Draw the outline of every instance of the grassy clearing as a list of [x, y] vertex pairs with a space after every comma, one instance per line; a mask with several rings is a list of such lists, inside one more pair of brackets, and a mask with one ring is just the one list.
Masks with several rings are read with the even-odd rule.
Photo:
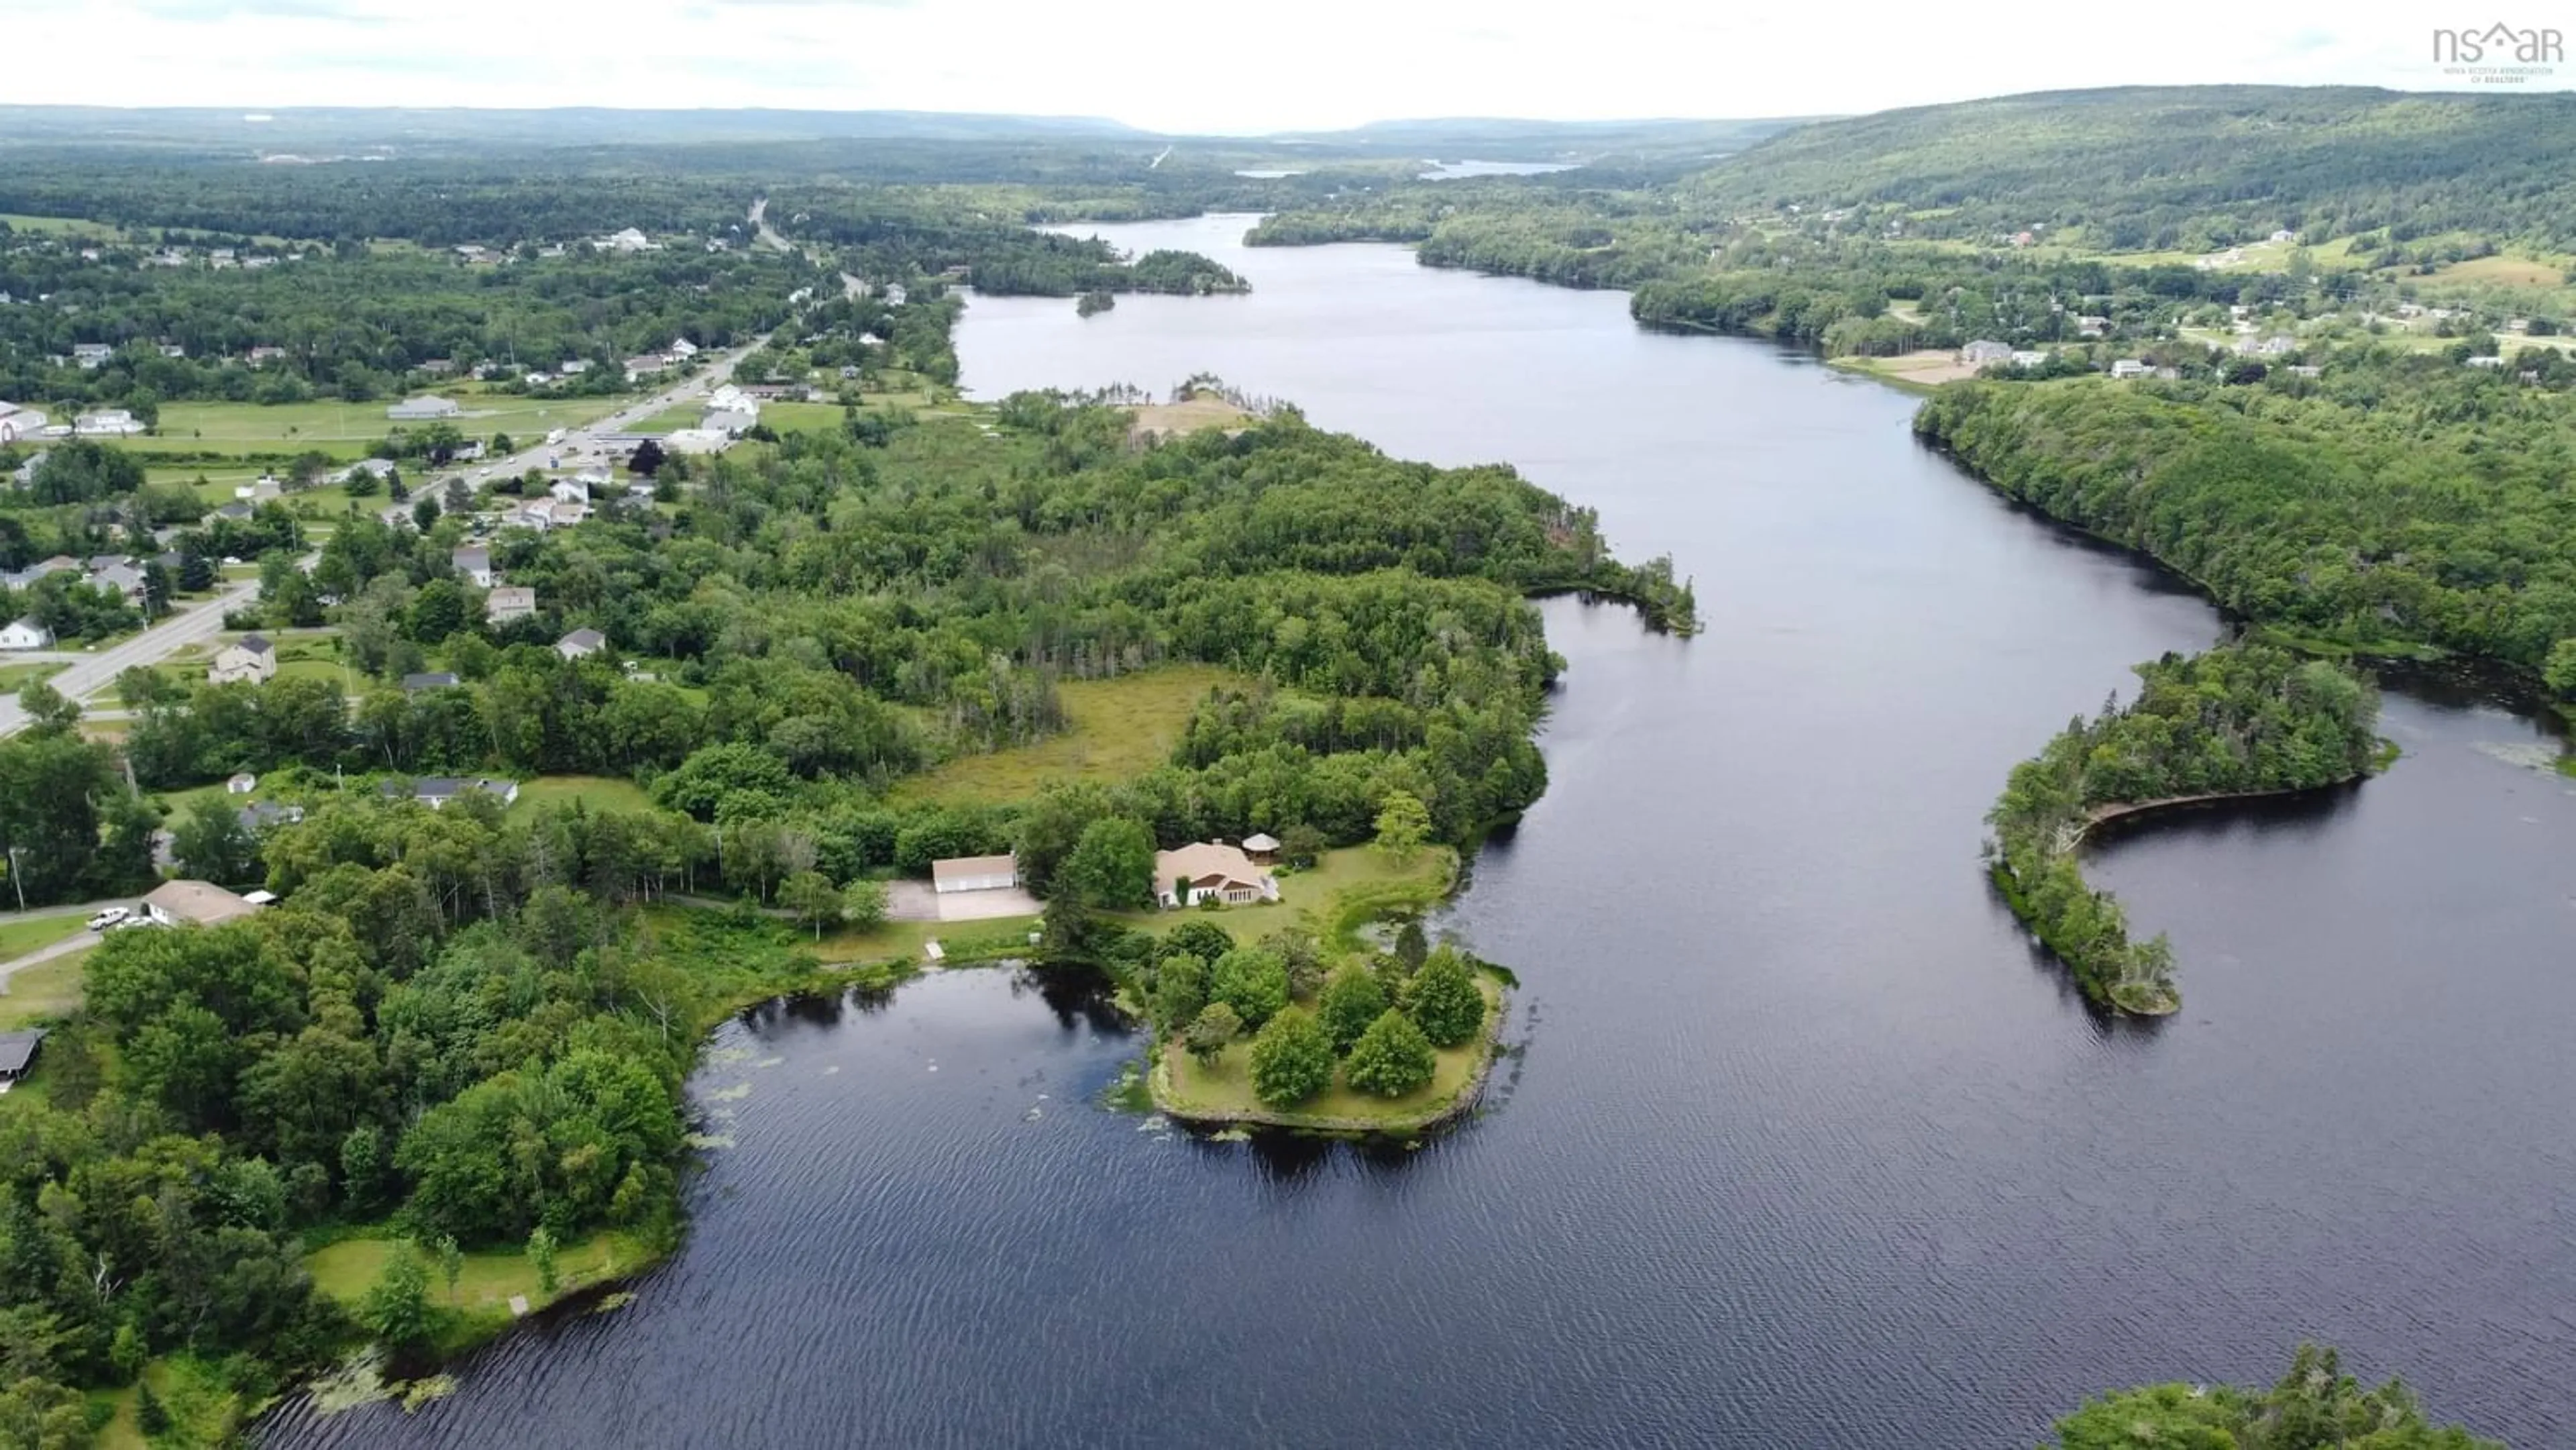
[[1280, 1112], [1262, 1105], [1250, 1086], [1250, 1040], [1238, 1040], [1207, 1066], [1185, 1051], [1165, 1049], [1156, 1068], [1159, 1104], [1181, 1116], [1203, 1121], [1236, 1120], [1323, 1131], [1404, 1133], [1448, 1117], [1482, 1077], [1504, 1000], [1501, 984], [1480, 974], [1477, 982], [1487, 1001], [1484, 1031], [1463, 1046], [1437, 1050], [1433, 1081], [1412, 1093], [1392, 1099], [1357, 1092], [1340, 1081], [1294, 1111]]
[[1863, 374], [1906, 389], [1927, 392], [1941, 384], [1976, 376], [1978, 367], [1959, 362], [1953, 350], [1925, 349], [1887, 357], [1845, 356], [1829, 359], [1829, 366]]
[[[84, 953], [75, 952], [10, 975], [0, 996], [0, 1032], [65, 1019], [78, 1009], [82, 999]], [[78, 920], [73, 921], [76, 933], [85, 929]]]
[[10, 961], [84, 931], [86, 916], [66, 915], [0, 923], [0, 962]]
[[996, 803], [1026, 799], [1047, 783], [1060, 780], [1120, 780], [1140, 774], [1168, 759], [1198, 701], [1219, 684], [1250, 685], [1249, 678], [1213, 666], [1173, 665], [1105, 680], [1065, 682], [1059, 691], [1072, 726], [1065, 733], [1036, 744], [956, 759], [896, 787], [897, 799]]
[[28, 684], [48, 678], [68, 666], [61, 663], [27, 663], [21, 664], [0, 665], [0, 693], [13, 695]]
[[[392, 399], [363, 403], [328, 401], [276, 405], [206, 402], [175, 402], [162, 405], [158, 433], [124, 440], [123, 446], [143, 451], [300, 452], [310, 447], [337, 457], [356, 458], [398, 426], [417, 428], [424, 424], [395, 422], [385, 416]], [[581, 425], [606, 415], [627, 401], [615, 398], [539, 399], [510, 394], [483, 393], [463, 385], [439, 390], [459, 403], [464, 413], [448, 421], [471, 437], [487, 437], [494, 432], [541, 438], [549, 429]]]
[[16, 232], [97, 239], [114, 239], [117, 235], [116, 228], [104, 223], [86, 219], [38, 216], [25, 214], [0, 213], [0, 221]]
[[522, 782], [515, 809], [559, 805], [579, 801], [593, 811], [640, 812], [652, 809], [653, 803], [645, 791], [630, 780], [591, 776], [545, 776]]
[[1245, 427], [1256, 421], [1248, 412], [1223, 399], [1209, 396], [1194, 396], [1181, 402], [1138, 406], [1129, 410], [1134, 418], [1134, 429], [1141, 434], [1180, 435], [1211, 428], [1229, 429]]
[[[519, 1247], [467, 1252], [457, 1284], [451, 1291], [432, 1263], [431, 1302], [462, 1321], [452, 1333], [464, 1344], [484, 1337], [515, 1319], [507, 1303], [512, 1296], [525, 1296], [532, 1311], [579, 1290], [639, 1272], [657, 1262], [660, 1256], [643, 1240], [616, 1231], [604, 1231], [561, 1245], [557, 1252], [558, 1286], [551, 1296], [541, 1290], [535, 1268]], [[342, 1239], [310, 1252], [304, 1261], [318, 1289], [345, 1305], [354, 1305], [377, 1280], [399, 1241], [389, 1236], [359, 1236]]]
[[2431, 274], [2436, 280], [2469, 282], [2505, 286], [2554, 288], [2565, 284], [2572, 264], [2564, 261], [2554, 263], [2500, 254], [2448, 264]]
[[957, 922], [894, 921], [863, 932], [850, 930], [827, 932], [818, 943], [807, 936], [806, 947], [825, 965], [923, 960], [927, 941], [940, 941], [946, 960], [964, 965], [1029, 954], [1028, 934], [1038, 929], [1039, 918], [1032, 916]]

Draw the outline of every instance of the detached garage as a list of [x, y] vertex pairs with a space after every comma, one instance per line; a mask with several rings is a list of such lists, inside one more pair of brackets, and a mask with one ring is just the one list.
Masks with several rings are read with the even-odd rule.
[[1008, 854], [986, 856], [942, 859], [933, 862], [932, 875], [935, 889], [939, 894], [1012, 888], [1018, 884], [1015, 856]]

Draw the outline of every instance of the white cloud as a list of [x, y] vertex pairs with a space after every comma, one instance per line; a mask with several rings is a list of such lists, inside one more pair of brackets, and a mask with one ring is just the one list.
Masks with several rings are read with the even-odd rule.
[[[1844, 113], [2018, 91], [2132, 83], [2259, 82], [2440, 88], [2427, 9], [2390, 0], [2354, 0], [2326, 11], [2203, 0], [2091, 7], [2017, 0], [1974, 6], [1923, 4], [1719, 8], [1708, 0], [1598, 0], [1578, 7], [1517, 0], [1118, 0], [1089, 4], [1050, 0], [443, 0], [438, 5], [365, 0], [0, 0], [0, 20], [18, 57], [118, 52], [108, 65], [12, 67], [8, 101], [274, 107], [297, 105], [654, 106], [877, 108], [1106, 115], [1159, 130], [1232, 131], [1328, 127], [1394, 117], [1496, 115], [1586, 118]], [[2564, 64], [2547, 86], [2576, 82]]]

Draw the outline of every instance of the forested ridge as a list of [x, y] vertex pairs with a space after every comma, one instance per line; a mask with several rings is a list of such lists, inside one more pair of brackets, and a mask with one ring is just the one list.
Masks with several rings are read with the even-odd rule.
[[1994, 831], [1985, 851], [1996, 880], [2016, 912], [2068, 967], [2090, 1000], [2137, 1011], [2166, 1012], [2178, 1005], [2170, 947], [2163, 935], [2132, 942], [2119, 902], [2084, 883], [2076, 858], [2086, 832], [2103, 814], [2144, 803], [2315, 788], [2359, 778], [2378, 754], [2376, 689], [2348, 667], [2263, 645], [2230, 645], [2188, 657], [2171, 654], [2137, 668], [2142, 687], [2133, 702], [2107, 701], [2095, 719], [2075, 719], [2034, 758], [2015, 767], [1987, 821]]

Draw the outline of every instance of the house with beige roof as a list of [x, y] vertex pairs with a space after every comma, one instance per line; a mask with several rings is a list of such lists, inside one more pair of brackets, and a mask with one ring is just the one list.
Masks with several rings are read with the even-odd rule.
[[537, 611], [536, 590], [529, 586], [501, 586], [490, 590], [486, 600], [486, 618], [493, 623], [507, 623], [533, 616]]
[[162, 926], [217, 925], [249, 915], [258, 909], [258, 904], [221, 887], [199, 880], [176, 880], [165, 882], [141, 900], [147, 918]]
[[1158, 903], [1165, 908], [1192, 906], [1210, 898], [1229, 904], [1248, 904], [1279, 900], [1279, 890], [1275, 878], [1240, 847], [1219, 842], [1207, 842], [1156, 853], [1154, 874]]

